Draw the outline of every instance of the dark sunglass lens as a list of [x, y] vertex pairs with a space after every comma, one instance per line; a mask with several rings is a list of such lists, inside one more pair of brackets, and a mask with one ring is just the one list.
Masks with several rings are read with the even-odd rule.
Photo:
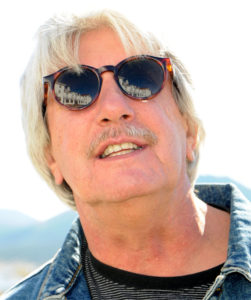
[[93, 71], [89, 69], [83, 69], [79, 74], [73, 70], [70, 69], [63, 72], [57, 79], [55, 83], [54, 89], [56, 98], [60, 103], [72, 109], [80, 109], [90, 105], [97, 95], [99, 87], [99, 79]]
[[164, 72], [161, 65], [156, 61], [152, 59], [143, 57], [133, 60], [129, 61], [123, 64], [120, 68], [118, 72], [118, 80], [121, 87], [125, 93], [132, 97], [142, 99], [146, 99], [150, 98], [159, 92], [162, 86], [164, 79]]

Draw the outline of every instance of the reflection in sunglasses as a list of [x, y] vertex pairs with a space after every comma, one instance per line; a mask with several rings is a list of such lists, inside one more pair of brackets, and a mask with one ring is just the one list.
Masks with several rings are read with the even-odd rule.
[[119, 82], [125, 92], [134, 97], [148, 97], [152, 95], [151, 90], [148, 88], [141, 88], [134, 85], [130, 85], [128, 81], [129, 80], [124, 80], [124, 78], [120, 76], [118, 77], [119, 81]]
[[71, 91], [70, 87], [65, 84], [61, 83], [55, 83], [54, 89], [56, 97], [58, 98], [61, 103], [61, 104], [65, 104], [75, 107], [73, 106], [77, 106], [88, 105], [92, 100], [92, 99], [90, 95], [82, 95], [78, 93], [74, 92]]

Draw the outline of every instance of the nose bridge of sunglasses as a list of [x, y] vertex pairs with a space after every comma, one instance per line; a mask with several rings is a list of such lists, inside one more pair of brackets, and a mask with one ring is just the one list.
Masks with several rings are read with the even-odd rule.
[[98, 73], [101, 75], [105, 72], [112, 72], [114, 73], [116, 69], [116, 67], [112, 65], [105, 65], [107, 66], [103, 66], [98, 69]]
[[117, 82], [116, 75], [117, 70], [116, 66], [110, 65], [107, 65], [103, 66], [98, 69], [95, 70], [98, 72], [98, 73], [100, 80], [101, 85], [99, 86], [101, 87], [103, 80], [101, 77], [102, 74], [106, 72], [111, 72], [115, 75], [114, 80], [115, 78], [115, 82]]

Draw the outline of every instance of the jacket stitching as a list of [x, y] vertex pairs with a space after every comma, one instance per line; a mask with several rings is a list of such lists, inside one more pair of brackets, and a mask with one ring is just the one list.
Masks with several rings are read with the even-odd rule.
[[45, 285], [47, 282], [47, 281], [52, 269], [53, 263], [51, 263], [50, 268], [49, 268], [45, 278], [41, 286], [37, 299], [38, 300], [40, 299], [42, 293], [42, 289], [43, 290]]

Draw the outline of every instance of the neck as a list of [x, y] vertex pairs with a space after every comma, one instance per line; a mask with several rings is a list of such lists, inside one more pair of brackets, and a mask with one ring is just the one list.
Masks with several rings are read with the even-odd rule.
[[[194, 269], [194, 256], [200, 257], [203, 250], [208, 244], [210, 240], [210, 230], [207, 225], [208, 208], [207, 205], [197, 198], [189, 188], [184, 194], [176, 193], [172, 195], [163, 193], [158, 195], [151, 195], [129, 199], [123, 202], [103, 203], [92, 205], [86, 202], [76, 201], [81, 221], [90, 250], [95, 257], [102, 262], [115, 267], [129, 271], [148, 275], [161, 276], [172, 276], [183, 275], [197, 271], [198, 261]], [[199, 270], [208, 268], [206, 267], [199, 267]], [[218, 259], [220, 264], [223, 258]], [[201, 253], [197, 253], [199, 248]]]

